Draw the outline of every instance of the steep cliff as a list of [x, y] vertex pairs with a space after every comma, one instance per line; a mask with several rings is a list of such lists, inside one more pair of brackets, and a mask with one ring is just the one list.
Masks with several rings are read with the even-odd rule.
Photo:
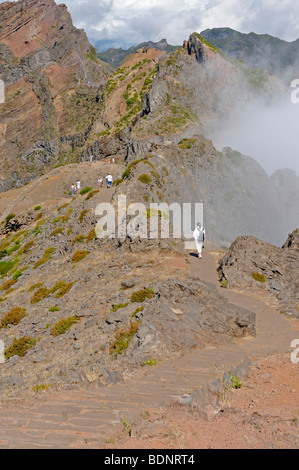
[[65, 5], [57, 6], [53, 0], [21, 0], [17, 2], [7, 2], [0, 5], [0, 77], [5, 82], [6, 94], [5, 104], [0, 105], [0, 153], [1, 171], [0, 190], [22, 185], [58, 164], [73, 161], [76, 157], [73, 142], [83, 142], [95, 116], [101, 111], [101, 90], [110, 72], [110, 67], [97, 58], [95, 49], [90, 45], [84, 32], [75, 28]]

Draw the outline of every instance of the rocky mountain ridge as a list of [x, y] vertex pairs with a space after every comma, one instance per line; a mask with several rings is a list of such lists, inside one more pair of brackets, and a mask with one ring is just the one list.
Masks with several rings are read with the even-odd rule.
[[[139, 50], [145, 50], [152, 49], [161, 50], [167, 52], [172, 52], [180, 48], [182, 46], [173, 46], [168, 44], [166, 39], [162, 39], [157, 42], [150, 41], [141, 43], [136, 46], [131, 46], [127, 51], [121, 48], [117, 49], [111, 48], [107, 50], [98, 52], [98, 57], [109, 64], [113, 67], [116, 68], [120, 67], [127, 57], [127, 56], [131, 54], [135, 54]], [[97, 48], [99, 47], [96, 42], [95, 47]]]
[[241, 61], [250, 68], [255, 68], [267, 70], [269, 74], [278, 76], [289, 86], [292, 80], [298, 75], [299, 69], [299, 62], [298, 58], [299, 48], [299, 40], [288, 42], [267, 34], [261, 34], [251, 33], [247, 34], [239, 32], [230, 28], [215, 28], [202, 31], [201, 34], [207, 41], [220, 50], [230, 56]]

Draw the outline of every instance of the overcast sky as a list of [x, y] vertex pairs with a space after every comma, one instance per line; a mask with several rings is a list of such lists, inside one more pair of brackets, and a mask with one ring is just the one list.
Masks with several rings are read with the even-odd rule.
[[244, 33], [255, 32], [260, 34], [267, 33], [289, 41], [299, 39], [299, 0], [60, 0], [56, 0], [57, 4], [64, 2], [72, 15], [75, 26], [84, 29], [92, 43], [98, 42], [102, 44], [102, 50], [112, 47], [119, 47], [128, 48], [132, 45], [137, 45], [142, 42], [151, 40], [156, 42], [164, 38], [172, 45], [182, 45], [183, 41], [193, 32], [200, 32], [204, 29], [218, 27], [230, 27]]
[[267, 33], [289, 41], [299, 38], [299, 2], [295, 0], [64, 0], [73, 17], [74, 22], [77, 27], [84, 28], [91, 41], [101, 41], [104, 45], [111, 41], [115, 47], [127, 48], [149, 40], [157, 41], [165, 37], [170, 45], [181, 45], [186, 38], [193, 32], [200, 32], [206, 28], [221, 27], [229, 27], [245, 33], [253, 32], [260, 33]]

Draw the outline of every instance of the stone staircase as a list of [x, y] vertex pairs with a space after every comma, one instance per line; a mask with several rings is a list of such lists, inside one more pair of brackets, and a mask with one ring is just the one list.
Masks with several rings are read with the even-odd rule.
[[[225, 346], [207, 348], [203, 350], [194, 350], [189, 353], [152, 367], [144, 367], [139, 375], [116, 385], [95, 389], [47, 392], [30, 403], [20, 403], [0, 407], [0, 448], [7, 449], [56, 448], [103, 448], [111, 435], [123, 428], [124, 424], [131, 423], [147, 409], [158, 410], [165, 407], [175, 401], [181, 403], [189, 403], [194, 393], [200, 391], [202, 387], [222, 377], [226, 371], [248, 359], [273, 353], [290, 351], [290, 342], [298, 336], [298, 325], [293, 326], [290, 321], [266, 304], [259, 296], [247, 295], [219, 287], [215, 261], [211, 254], [205, 253], [202, 261], [191, 255], [191, 274], [216, 285], [219, 290], [230, 302], [255, 311], [257, 318], [257, 338], [236, 340]], [[109, 195], [105, 191], [104, 200]]]

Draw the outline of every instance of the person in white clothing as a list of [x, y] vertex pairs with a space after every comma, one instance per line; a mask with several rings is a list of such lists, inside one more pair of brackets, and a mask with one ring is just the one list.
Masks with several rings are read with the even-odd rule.
[[113, 178], [110, 172], [106, 177], [107, 187], [107, 188], [111, 188], [112, 186], [113, 180]]
[[197, 251], [198, 251], [198, 257], [201, 258], [202, 258], [202, 251], [206, 237], [206, 233], [204, 227], [200, 224], [202, 223], [198, 223], [196, 228], [194, 232], [193, 233], [193, 238], [195, 239]]

